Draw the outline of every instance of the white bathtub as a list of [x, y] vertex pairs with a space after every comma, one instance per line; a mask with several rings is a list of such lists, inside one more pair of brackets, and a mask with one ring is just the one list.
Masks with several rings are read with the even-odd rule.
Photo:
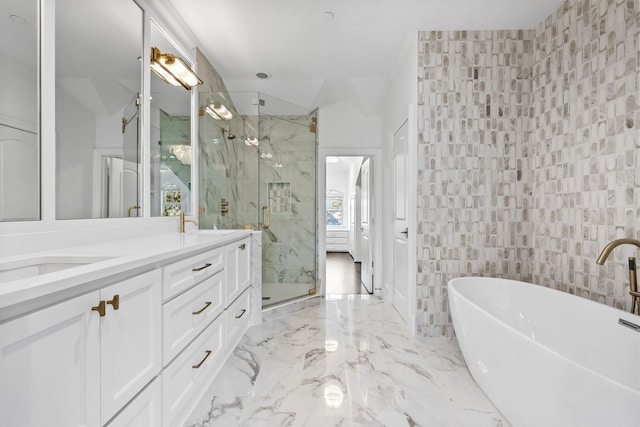
[[640, 325], [640, 316], [635, 315], [562, 292], [531, 284], [503, 279], [470, 277], [454, 279], [449, 282], [449, 302], [455, 331], [468, 368], [477, 383], [514, 427], [610, 427], [640, 427], [640, 332], [618, 324], [619, 318]]

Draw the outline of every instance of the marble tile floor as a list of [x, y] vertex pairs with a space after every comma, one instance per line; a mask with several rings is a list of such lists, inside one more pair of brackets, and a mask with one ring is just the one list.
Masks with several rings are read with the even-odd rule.
[[249, 329], [189, 418], [187, 427], [260, 426], [434, 426], [509, 427], [508, 423], [473, 381], [466, 367], [455, 338], [417, 338], [408, 335], [406, 326], [392, 306], [376, 297], [354, 295], [329, 297], [312, 307]]

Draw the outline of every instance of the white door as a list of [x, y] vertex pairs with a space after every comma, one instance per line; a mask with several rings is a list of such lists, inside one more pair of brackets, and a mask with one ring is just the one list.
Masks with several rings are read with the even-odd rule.
[[369, 293], [373, 293], [373, 278], [372, 259], [371, 252], [372, 248], [371, 235], [371, 212], [370, 208], [371, 202], [371, 173], [370, 159], [365, 159], [361, 167], [361, 225], [360, 223], [362, 248], [361, 257], [361, 280], [363, 285]]
[[408, 165], [408, 122], [405, 122], [393, 136], [393, 153], [394, 179], [393, 183], [394, 203], [393, 213], [394, 221], [393, 256], [393, 303], [396, 309], [405, 321], [409, 322], [409, 303], [408, 292], [409, 286], [408, 273], [409, 267], [407, 263], [409, 258], [408, 247], [408, 233], [413, 231], [408, 230], [408, 223], [407, 219], [408, 209], [407, 183]]
[[99, 292], [95, 291], [0, 325], [0, 426], [40, 427], [45, 426], [96, 427], [100, 425], [100, 341], [99, 332], [100, 320], [99, 313], [90, 309], [100, 303]]
[[[107, 302], [106, 314], [101, 320], [101, 389], [102, 407], [101, 420], [103, 425], [160, 372], [161, 366], [161, 275], [160, 270], [154, 270], [105, 288], [100, 291], [102, 300]], [[117, 295], [118, 303], [114, 302]]]
[[27, 220], [33, 220], [38, 218], [39, 205], [38, 138], [37, 134], [8, 127], [0, 124], [0, 220], [4, 221]]
[[115, 218], [131, 216], [139, 216], [138, 187], [139, 165], [133, 162], [124, 160], [117, 158], [110, 158], [109, 162], [108, 213], [109, 218]]

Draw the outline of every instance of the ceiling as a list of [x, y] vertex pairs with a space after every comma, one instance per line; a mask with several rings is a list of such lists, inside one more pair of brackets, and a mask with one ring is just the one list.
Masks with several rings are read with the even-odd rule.
[[[418, 30], [532, 29], [562, 4], [563, 0], [260, 0], [169, 0], [196, 37], [200, 48], [220, 73], [230, 91], [259, 91], [310, 108], [341, 102], [349, 103], [366, 115], [379, 114], [394, 68]], [[271, 79], [261, 80], [254, 75], [258, 72], [270, 73]]]

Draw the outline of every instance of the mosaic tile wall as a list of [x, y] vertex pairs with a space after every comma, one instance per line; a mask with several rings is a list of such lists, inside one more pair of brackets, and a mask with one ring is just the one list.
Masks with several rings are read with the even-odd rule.
[[423, 32], [419, 34], [419, 62], [418, 211], [418, 334], [432, 336], [452, 336], [453, 330], [449, 316], [446, 284], [451, 278], [467, 275], [493, 276], [525, 280], [529, 278], [528, 265], [530, 253], [528, 241], [531, 229], [527, 213], [526, 195], [530, 192], [527, 180], [526, 148], [529, 143], [528, 121], [530, 114], [531, 69], [528, 64], [531, 51], [530, 31], [486, 31], [478, 32], [454, 31], [450, 32]]
[[624, 258], [638, 251], [618, 248], [614, 260], [601, 267], [594, 263], [601, 248], [612, 239], [625, 236], [640, 238], [640, 172], [638, 85], [638, 0], [569, 0], [533, 31], [425, 32], [419, 33], [418, 246], [418, 334], [429, 336], [453, 335], [445, 286], [450, 278], [465, 275], [494, 276], [534, 282], [626, 309], [630, 307]]
[[534, 257], [532, 261], [532, 281], [626, 310], [630, 310], [630, 303], [626, 257], [640, 255], [636, 247], [618, 247], [602, 267], [594, 261], [607, 242], [620, 237], [640, 238], [640, 110], [638, 106], [638, 32], [639, 12], [637, 0], [584, 1], [570, 0], [537, 28], [534, 41], [533, 96], [534, 118], [531, 156], [532, 166], [532, 208]]

